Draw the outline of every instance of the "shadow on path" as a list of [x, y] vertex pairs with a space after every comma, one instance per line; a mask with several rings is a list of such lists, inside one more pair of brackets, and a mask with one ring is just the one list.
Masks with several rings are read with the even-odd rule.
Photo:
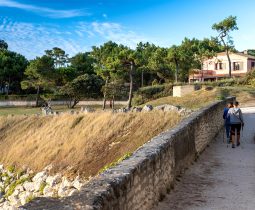
[[226, 140], [223, 143], [223, 131], [219, 133], [218, 137], [210, 145], [193, 165], [184, 173], [179, 182], [176, 182], [175, 189], [171, 191], [159, 205], [155, 207], [155, 210], [237, 210], [255, 210], [255, 126], [255, 107], [251, 108], [243, 108], [245, 123], [243, 134], [241, 134], [241, 146], [234, 149], [227, 147]]

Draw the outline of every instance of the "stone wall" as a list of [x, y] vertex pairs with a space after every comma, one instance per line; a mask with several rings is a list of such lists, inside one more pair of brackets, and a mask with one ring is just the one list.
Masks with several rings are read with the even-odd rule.
[[[6, 100], [4, 101], [0, 101], [0, 107], [13, 107], [20, 106], [22, 107], [27, 106], [29, 107], [34, 106], [36, 105], [36, 101], [10, 101]], [[103, 102], [101, 101], [81, 101], [77, 104], [82, 106], [91, 105], [102, 105]], [[57, 105], [66, 105], [67, 103], [67, 101], [52, 101], [50, 102], [52, 106]], [[115, 101], [115, 105], [127, 105], [127, 101]]]
[[175, 179], [205, 148], [216, 135], [223, 126], [222, 114], [226, 101], [219, 101], [193, 114], [188, 118], [181, 122], [178, 126], [155, 137], [135, 152], [132, 156], [113, 168], [109, 169], [97, 177], [93, 178], [80, 193], [63, 199], [43, 198], [39, 198], [23, 207], [26, 209], [75, 209], [126, 210], [143, 210], [152, 208], [158, 201], [162, 199], [165, 194], [170, 191], [174, 183]]

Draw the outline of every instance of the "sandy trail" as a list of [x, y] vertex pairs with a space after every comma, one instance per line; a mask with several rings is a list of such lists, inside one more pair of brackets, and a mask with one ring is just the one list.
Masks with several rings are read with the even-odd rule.
[[175, 187], [155, 209], [156, 210], [238, 210], [255, 210], [255, 107], [247, 107], [242, 109], [244, 114], [245, 124], [243, 136], [241, 140], [241, 146], [234, 149], [227, 147], [226, 142], [223, 142], [223, 133], [221, 132], [215, 140], [211, 144], [194, 164], [185, 172], [180, 181], [176, 183]]

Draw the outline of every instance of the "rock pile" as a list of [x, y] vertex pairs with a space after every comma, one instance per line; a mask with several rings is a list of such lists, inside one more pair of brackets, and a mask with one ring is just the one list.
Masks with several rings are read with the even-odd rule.
[[142, 111], [146, 112], [154, 110], [158, 110], [166, 112], [175, 111], [182, 115], [188, 115], [192, 113], [192, 110], [188, 109], [178, 106], [176, 106], [168, 104], [163, 104], [165, 105], [161, 105], [153, 107], [152, 105], [145, 105], [142, 110]]
[[50, 175], [49, 173], [50, 167], [47, 167], [42, 171], [36, 174], [35, 174], [30, 170], [23, 171], [21, 170], [16, 170], [15, 167], [9, 167], [5, 169], [2, 164], [0, 166], [0, 209], [15, 209], [20, 206], [28, 202], [37, 197], [63, 197], [70, 196], [79, 191], [87, 182], [80, 179], [78, 175], [74, 180], [70, 180], [60, 174]]
[[171, 104], [166, 104], [158, 106], [153, 107], [152, 105], [146, 104], [143, 108], [141, 107], [133, 107], [130, 109], [124, 108], [113, 110], [113, 113], [120, 113], [137, 112], [149, 112], [154, 110], [158, 111], [162, 111], [166, 112], [175, 111], [181, 114], [182, 115], [188, 115], [192, 113], [192, 110], [188, 109], [179, 106], [169, 105]]

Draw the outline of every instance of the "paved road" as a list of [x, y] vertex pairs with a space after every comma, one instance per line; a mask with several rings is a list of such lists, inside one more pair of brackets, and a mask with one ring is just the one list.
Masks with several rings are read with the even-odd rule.
[[226, 143], [223, 143], [223, 132], [211, 144], [200, 157], [198, 161], [189, 168], [184, 174], [180, 180], [176, 185], [174, 190], [154, 209], [157, 210], [237, 210], [255, 210], [255, 107], [251, 107], [249, 108], [243, 108], [245, 122], [245, 126], [243, 136], [241, 140], [241, 147], [233, 149], [231, 147], [227, 147]]

